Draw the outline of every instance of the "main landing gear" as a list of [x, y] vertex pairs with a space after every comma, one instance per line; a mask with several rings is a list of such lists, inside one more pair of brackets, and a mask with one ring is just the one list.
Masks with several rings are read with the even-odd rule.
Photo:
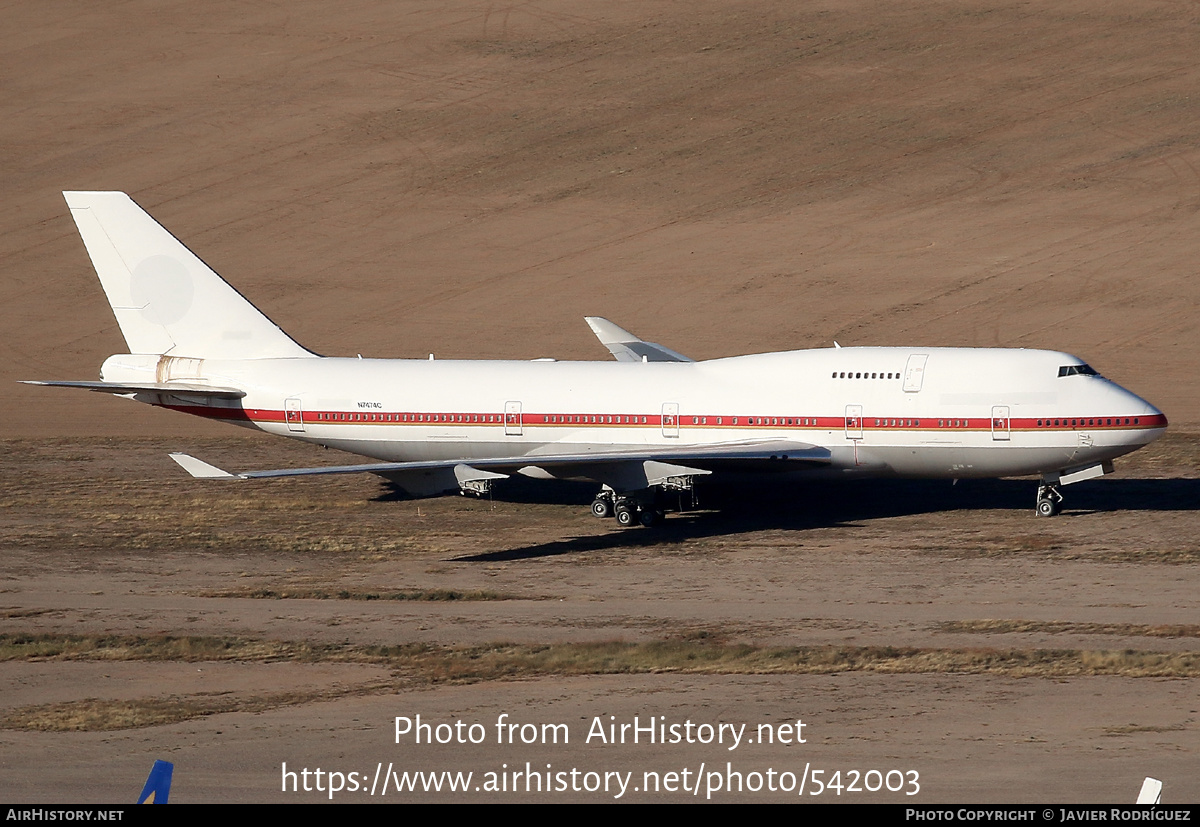
[[1043, 517], [1049, 517], [1058, 515], [1062, 511], [1063, 497], [1057, 484], [1041, 483], [1038, 488], [1037, 499], [1035, 509], [1037, 515]]
[[656, 497], [653, 492], [645, 499], [628, 496], [619, 496], [608, 490], [599, 492], [590, 507], [594, 516], [602, 518], [614, 517], [621, 527], [632, 527], [639, 524], [645, 527], [660, 525], [665, 519], [665, 510], [658, 506]]

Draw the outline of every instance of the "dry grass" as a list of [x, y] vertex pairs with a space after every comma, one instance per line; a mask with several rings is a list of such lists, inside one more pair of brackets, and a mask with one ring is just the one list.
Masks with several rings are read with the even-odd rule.
[[[579, 504], [485, 503], [458, 497], [416, 503], [391, 501], [389, 490], [374, 479], [277, 480], [234, 485], [198, 485], [163, 458], [160, 440], [7, 440], [0, 461], [0, 544], [30, 554], [51, 551], [87, 567], [115, 567], [164, 548], [183, 553], [278, 557], [301, 567], [368, 565], [429, 555], [457, 559], [552, 541], [564, 537], [586, 538], [606, 532]], [[965, 538], [958, 529], [963, 513], [925, 522], [908, 550], [915, 554], [969, 558], [1025, 558], [1042, 561], [1079, 561], [1147, 565], [1194, 565], [1200, 558], [1194, 532], [1140, 532], [1114, 543], [1082, 521], [1055, 521], [1015, 531], [1002, 510], [979, 514], [979, 530]], [[747, 549], [791, 552], [799, 538], [794, 528], [751, 526], [742, 531], [710, 518], [663, 533], [660, 553], [719, 557]], [[1166, 479], [1200, 466], [1200, 438], [1173, 433], [1121, 463], [1125, 477]], [[199, 441], [193, 449], [220, 462], [233, 455], [247, 466], [303, 465], [321, 461], [309, 446], [265, 440], [261, 443], [229, 440]], [[297, 598], [301, 590], [275, 582], [257, 584]], [[313, 599], [337, 599], [339, 584], [335, 580], [323, 598], [312, 588]], [[820, 526], [838, 540], [853, 527]], [[400, 591], [362, 599], [410, 599]]]
[[1146, 726], [1134, 724], [1130, 724], [1122, 726], [1106, 727], [1104, 733], [1110, 736], [1121, 736], [1142, 733], [1157, 733], [1181, 731], [1185, 730], [1186, 726], [1182, 724], [1155, 726]]
[[0, 718], [0, 727], [28, 731], [108, 731], [164, 725], [216, 714], [235, 712], [260, 712], [275, 708], [380, 691], [386, 687], [374, 685], [358, 688], [307, 692], [286, 692], [246, 697], [241, 697], [226, 693], [200, 693], [192, 695], [122, 700], [88, 698], [80, 701], [30, 706], [16, 710]]
[[1061, 537], [1038, 535], [993, 535], [964, 542], [956, 538], [949, 542], [924, 542], [911, 544], [908, 548], [915, 553], [962, 559], [1003, 559], [1022, 556], [1042, 561], [1071, 562], [1090, 562], [1114, 564], [1178, 565], [1193, 565], [1200, 561], [1200, 549], [1189, 539], [1184, 544], [1165, 548], [1112, 548], [1101, 545], [1099, 540], [1090, 540], [1081, 543], [1078, 537], [1070, 536]]
[[[564, 565], [618, 565], [622, 544], [590, 541], [598, 530], [584, 508], [575, 505], [487, 504], [453, 498], [427, 503], [394, 502], [377, 483], [358, 479], [197, 488], [193, 480], [164, 477], [159, 443], [66, 441], [13, 443], [0, 464], [0, 544], [23, 552], [23, 566], [142, 571], [145, 550], [171, 549], [172, 554], [271, 562], [245, 570], [271, 573], [239, 589], [224, 589], [229, 580], [209, 580], [190, 588], [222, 588], [201, 596], [268, 600], [455, 601], [541, 600], [522, 594], [530, 577], [506, 593], [420, 576], [366, 581], [376, 562], [408, 558], [453, 567], [445, 558], [520, 546], [556, 550], [566, 536]], [[667, 673], [730, 674], [829, 674], [843, 672], [961, 674], [1056, 678], [1096, 675], [1135, 677], [1194, 677], [1200, 674], [1200, 654], [1128, 650], [862, 647], [850, 646], [767, 647], [733, 643], [719, 631], [647, 643], [610, 642], [464, 646], [324, 644], [236, 637], [0, 634], [0, 660], [349, 663], [378, 665], [393, 671], [390, 679], [367, 688], [338, 686], [323, 694], [297, 692], [176, 695], [139, 699], [91, 699], [13, 710], [0, 725], [24, 729], [97, 730], [152, 726], [233, 711], [250, 712], [365, 691], [392, 691], [417, 684], [480, 682], [552, 675]], [[1194, 537], [1185, 524], [1166, 535], [1158, 523], [1117, 540], [1095, 540], [1095, 528], [1081, 519], [1014, 531], [1003, 513], [978, 512], [979, 528], [964, 539], [960, 515], [923, 523], [918, 554], [1020, 556], [1036, 560], [1126, 561], [1150, 565], [1200, 560]], [[860, 523], [801, 530], [753, 527], [727, 534], [716, 519], [662, 542], [655, 552], [718, 560], [747, 546], [783, 555], [802, 545], [810, 554], [864, 536]], [[974, 634], [1041, 633], [1166, 638], [1200, 638], [1200, 626], [1107, 624], [1013, 620], [981, 620], [939, 624], [939, 632]], [[1143, 476], [1166, 477], [1182, 451], [1195, 468], [1200, 442], [1189, 437], [1151, 446], [1123, 467]], [[272, 444], [245, 458], [246, 465], [312, 464], [304, 449]], [[430, 582], [443, 588], [368, 589], [339, 588], [348, 573], [360, 583]], [[0, 610], [0, 618], [16, 624], [52, 610], [12, 605]], [[864, 553], [876, 553], [893, 542], [885, 527]], [[16, 594], [21, 570], [9, 571]]]
[[844, 646], [768, 647], [725, 643], [706, 637], [640, 643], [606, 642], [535, 645], [495, 644], [466, 647], [444, 647], [422, 644], [378, 646], [254, 640], [242, 638], [39, 635], [0, 635], [0, 660], [231, 661], [258, 662], [279, 661], [365, 663], [383, 665], [433, 681], [458, 680], [488, 680], [556, 674], [570, 675], [627, 673], [696, 672], [717, 674], [830, 673], [844, 672], [1005, 674], [1011, 676], [1059, 677], [1080, 675], [1169, 676], [1200, 676], [1200, 653], [1055, 649], [948, 649]]
[[62, 635], [58, 634], [2, 634], [0, 638], [0, 661], [29, 660], [179, 661], [184, 662], [217, 661], [272, 661], [276, 660], [299, 661], [319, 659], [310, 655], [311, 645], [232, 638], [207, 637]]
[[462, 591], [442, 588], [412, 589], [389, 592], [357, 592], [344, 589], [332, 590], [298, 587], [281, 589], [259, 588], [238, 589], [202, 593], [202, 597], [227, 598], [275, 599], [354, 600], [369, 601], [489, 601], [528, 600], [550, 599], [546, 597], [528, 597], [486, 590]]
[[124, 700], [91, 699], [15, 709], [0, 720], [0, 727], [25, 730], [96, 731], [154, 726], [228, 712], [252, 712], [355, 694], [394, 691], [413, 684], [466, 683], [559, 675], [674, 673], [713, 674], [831, 674], [849, 672], [900, 674], [983, 674], [1013, 677], [1059, 678], [1104, 675], [1128, 677], [1200, 677], [1200, 653], [1166, 653], [1138, 651], [949, 649], [831, 646], [801, 647], [763, 647], [724, 643], [706, 636], [646, 643], [609, 642], [543, 645], [496, 644], [470, 647], [441, 647], [428, 645], [364, 646], [207, 637], [148, 637], [45, 635], [0, 635], [0, 660], [211, 661], [331, 663], [367, 663], [394, 669], [392, 679], [365, 686], [340, 687], [319, 692], [287, 692], [243, 697], [227, 693]]
[[1129, 637], [1186, 638], [1200, 637], [1200, 625], [1152, 625], [1016, 620], [980, 619], [976, 620], [941, 622], [934, 627], [936, 631], [947, 633], [997, 634], [1019, 633], [1084, 634]]
[[[495, 535], [506, 536], [539, 507], [522, 505], [509, 509], [463, 498], [448, 498], [431, 503], [391, 502], [389, 489], [374, 477], [312, 480], [280, 480], [233, 485], [198, 485], [167, 460], [160, 440], [73, 440], [5, 440], [0, 463], [0, 545], [17, 549], [63, 551], [92, 565], [104, 565], [163, 548], [196, 553], [265, 555], [344, 566], [351, 562], [377, 562], [429, 553], [457, 555], [493, 549]], [[191, 448], [215, 459], [234, 451], [247, 466], [303, 465], [328, 460], [315, 456], [312, 447], [263, 439], [262, 443], [229, 440], [198, 441]], [[586, 510], [549, 507], [551, 517], [587, 518]], [[431, 512], [454, 519], [429, 518]]]
[[431, 680], [481, 680], [551, 674], [598, 674], [680, 672], [718, 674], [828, 674], [848, 672], [994, 674], [1012, 677], [1062, 677], [1092, 675], [1119, 675], [1127, 677], [1191, 677], [1200, 675], [1200, 653], [1163, 653], [1130, 651], [943, 649], [875, 647], [761, 647], [676, 641], [635, 644], [618, 642], [544, 646], [493, 646], [451, 650], [429, 650], [409, 659]]
[[54, 610], [47, 609], [22, 609], [16, 608], [10, 609], [0, 610], [0, 618], [7, 619], [34, 617], [50, 613]]

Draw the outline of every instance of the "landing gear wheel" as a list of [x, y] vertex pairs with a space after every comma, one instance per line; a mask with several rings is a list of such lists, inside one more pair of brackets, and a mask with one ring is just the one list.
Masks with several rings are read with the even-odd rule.
[[591, 505], [591, 510], [594, 516], [601, 518], [608, 518], [613, 516], [614, 510], [611, 500], [601, 497], [597, 497]]
[[647, 508], [639, 511], [638, 518], [642, 526], [647, 527], [657, 526], [665, 520], [665, 512]]
[[1055, 484], [1043, 484], [1039, 487], [1035, 510], [1037, 515], [1043, 517], [1049, 517], [1058, 515], [1062, 512], [1063, 497]]
[[624, 505], [617, 505], [615, 512], [615, 516], [618, 524], [623, 527], [632, 527], [637, 521], [637, 512], [628, 506]]

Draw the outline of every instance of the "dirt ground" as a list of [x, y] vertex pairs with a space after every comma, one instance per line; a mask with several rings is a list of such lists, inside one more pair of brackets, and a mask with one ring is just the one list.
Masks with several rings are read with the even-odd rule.
[[[763, 2], [596, 4], [63, 2], [14, 5], [0, 31], [0, 171], [7, 196], [0, 205], [0, 422], [0, 634], [96, 644], [91, 654], [8, 651], [0, 665], [0, 799], [26, 802], [131, 801], [155, 757], [176, 762], [176, 801], [311, 801], [326, 794], [283, 794], [282, 766], [375, 776], [376, 769], [585, 772], [713, 772], [918, 772], [920, 793], [843, 793], [841, 800], [1132, 802], [1144, 775], [1164, 779], [1164, 801], [1200, 801], [1196, 651], [1200, 468], [1200, 287], [1191, 265], [1200, 228], [1200, 11], [1175, 3]], [[450, 358], [607, 358], [581, 319], [596, 314], [696, 358], [827, 345], [976, 345], [1066, 349], [1160, 407], [1172, 421], [1169, 437], [1118, 465], [1118, 475], [1073, 487], [1062, 519], [1034, 520], [1032, 482], [877, 484], [783, 493], [760, 505], [672, 518], [660, 532], [620, 532], [586, 514], [587, 492], [530, 487], [502, 500], [400, 501], [376, 480], [294, 480], [222, 486], [183, 479], [164, 453], [183, 448], [221, 466], [268, 467], [325, 461], [319, 452], [111, 399], [15, 384], [18, 379], [87, 379], [124, 344], [60, 196], [62, 189], [124, 189], [301, 343], [321, 353]], [[718, 725], [805, 722], [805, 744], [608, 744], [585, 740], [592, 723], [634, 720]], [[481, 745], [396, 743], [393, 719], [483, 724]], [[496, 744], [499, 715], [520, 723], [569, 724], [570, 744]], [[419, 800], [609, 800], [612, 791], [528, 793], [389, 794]], [[187, 636], [230, 648], [230, 657], [130, 653], [129, 645]], [[102, 729], [117, 708], [167, 716], [154, 725]], [[835, 652], [834, 666], [802, 670], [779, 651]], [[697, 660], [728, 658], [703, 672], [667, 660], [667, 643]], [[701, 793], [637, 790], [621, 800], [695, 800]], [[717, 800], [793, 800], [793, 792], [722, 792]], [[560, 649], [583, 665], [545, 668], [536, 659]], [[633, 652], [660, 659], [659, 669], [616, 662]], [[302, 654], [252, 649], [280, 642], [318, 648]], [[493, 671], [463, 677], [470, 662]]]

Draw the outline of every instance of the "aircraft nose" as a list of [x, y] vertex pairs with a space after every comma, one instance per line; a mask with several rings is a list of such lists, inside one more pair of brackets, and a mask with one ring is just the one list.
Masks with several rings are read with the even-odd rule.
[[1148, 401], [1131, 393], [1126, 391], [1136, 401], [1136, 405], [1141, 406], [1141, 413], [1138, 415], [1157, 420], [1164, 428], [1167, 424], [1167, 420], [1162, 411]]
[[1119, 385], [1109, 382], [1110, 394], [1109, 403], [1114, 406], [1113, 409], [1123, 415], [1159, 417], [1163, 416], [1162, 412], [1145, 399]]
[[1118, 398], [1112, 400], [1115, 411], [1129, 411], [1121, 416], [1134, 418], [1141, 427], [1130, 437], [1138, 444], [1146, 444], [1157, 439], [1165, 432], [1168, 422], [1162, 411], [1145, 399], [1118, 385], [1113, 384], [1113, 390]]

